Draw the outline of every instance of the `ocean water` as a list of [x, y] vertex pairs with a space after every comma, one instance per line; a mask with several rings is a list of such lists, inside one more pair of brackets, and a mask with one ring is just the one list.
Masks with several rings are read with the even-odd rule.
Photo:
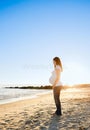
[[50, 90], [42, 89], [44, 90], [35, 89], [18, 89], [12, 88], [14, 89], [6, 88], [0, 88], [0, 104], [4, 104], [16, 101], [26, 99], [35, 98], [39, 95], [47, 93], [50, 93], [52, 91]]
[[[0, 104], [4, 104], [20, 100], [28, 99], [33, 98], [37, 98], [39, 94], [40, 95], [48, 93], [51, 93], [52, 91], [53, 90], [41, 89], [20, 89], [10, 88], [12, 89], [8, 88], [0, 87]], [[90, 94], [90, 88], [81, 88], [83, 89], [79, 88], [71, 88], [63, 90], [62, 89], [62, 93], [67, 94], [68, 92], [69, 95], [67, 96], [71, 96], [72, 99], [72, 95], [75, 91], [76, 94], [76, 92], [79, 93], [79, 91], [82, 95], [84, 92], [84, 94], [89, 92]], [[71, 92], [72, 94], [70, 94]]]

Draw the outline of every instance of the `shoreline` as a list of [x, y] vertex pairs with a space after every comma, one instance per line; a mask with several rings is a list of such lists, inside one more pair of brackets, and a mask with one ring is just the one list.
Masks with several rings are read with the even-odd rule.
[[0, 105], [8, 104], [9, 103], [13, 103], [19, 101], [30, 99], [36, 98], [41, 95], [50, 93], [52, 92], [46, 91], [48, 92], [44, 92], [40, 93], [40, 92], [34, 95], [26, 96], [16, 98], [12, 98], [3, 100], [0, 100]]
[[10, 102], [5, 104], [0, 104], [0, 118], [3, 114], [5, 116], [7, 114], [14, 113], [18, 112], [27, 107], [30, 106], [31, 111], [33, 106], [37, 106], [37, 104], [43, 100], [43, 98], [44, 100], [46, 96], [49, 97], [50, 95], [50, 98], [52, 94], [48, 93], [50, 94], [44, 94], [37, 96], [37, 98], [26, 99], [20, 100], [14, 102]]
[[[29, 96], [25, 95], [20, 96], [16, 97], [18, 96], [9, 98], [1, 99], [0, 101], [0, 105], [11, 103], [18, 101], [24, 100], [27, 99], [37, 98], [39, 95], [48, 94], [46, 93], [51, 93], [52, 89], [40, 89], [40, 88], [38, 89], [36, 89], [37, 87], [34, 89], [30, 88], [32, 89], [28, 88], [29, 89], [26, 88], [25, 90], [25, 86], [23, 90], [22, 88], [21, 90], [25, 91], [24, 90], [28, 91], [27, 90], [37, 90], [37, 91], [38, 93], [36, 93], [32, 95], [27, 95]], [[62, 91], [66, 91], [67, 92], [71, 90], [72, 92], [72, 90], [76, 91], [80, 91], [86, 89], [90, 90], [90, 87], [88, 87], [88, 84], [86, 88], [85, 86], [81, 88], [79, 87], [71, 87], [67, 88], [63, 87], [62, 90]], [[8, 89], [12, 90], [15, 89], [16, 91], [18, 88], [20, 92], [20, 89], [21, 88], [13, 87], [9, 88], [11, 87], [6, 88], [8, 87], [4, 88], [6, 87], [2, 88], [3, 89], [7, 89], [8, 91]], [[43, 92], [41, 93], [40, 91], [39, 93], [38, 90], [40, 90]], [[41, 88], [42, 88], [44, 87], [41, 86]], [[82, 84], [81, 86], [83, 86]], [[46, 87], [48, 87], [47, 85]], [[29, 85], [29, 87], [30, 87], [30, 86]], [[50, 85], [50, 87], [51, 87], [51, 86]], [[44, 90], [44, 93], [43, 91]], [[45, 92], [46, 91], [48, 92]]]

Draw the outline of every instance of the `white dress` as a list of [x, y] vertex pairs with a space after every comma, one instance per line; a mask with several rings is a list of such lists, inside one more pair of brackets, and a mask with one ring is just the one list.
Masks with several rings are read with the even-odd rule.
[[[50, 78], [49, 77], [49, 82], [53, 85], [55, 81], [56, 77], [56, 71], [54, 71], [56, 70], [52, 71], [52, 74]], [[56, 86], [62, 86], [62, 84], [59, 78], [58, 84], [57, 82]], [[56, 69], [60, 69], [61, 72], [61, 67], [58, 65], [56, 65]]]

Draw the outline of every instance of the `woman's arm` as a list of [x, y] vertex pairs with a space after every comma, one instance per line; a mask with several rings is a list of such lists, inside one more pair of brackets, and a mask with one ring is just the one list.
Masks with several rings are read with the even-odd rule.
[[52, 88], [54, 88], [58, 82], [60, 78], [60, 69], [56, 69], [55, 72], [56, 70], [56, 78]]

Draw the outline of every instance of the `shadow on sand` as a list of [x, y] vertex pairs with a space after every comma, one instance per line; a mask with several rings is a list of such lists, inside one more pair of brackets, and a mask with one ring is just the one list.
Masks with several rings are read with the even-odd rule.
[[59, 130], [60, 120], [61, 120], [61, 116], [53, 115], [52, 114], [51, 119], [49, 125], [48, 130]]

